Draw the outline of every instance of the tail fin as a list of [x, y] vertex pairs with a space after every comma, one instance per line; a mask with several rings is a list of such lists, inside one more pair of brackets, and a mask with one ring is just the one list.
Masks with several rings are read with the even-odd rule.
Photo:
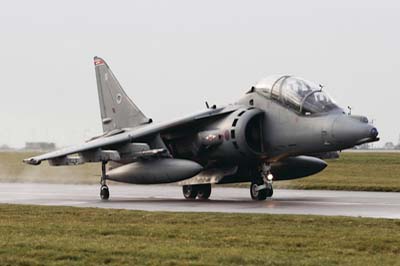
[[104, 132], [108, 132], [117, 129], [128, 128], [151, 122], [151, 119], [147, 118], [139, 109], [127, 95], [104, 60], [98, 57], [94, 57], [94, 61], [97, 83], [98, 93], [100, 105], [102, 122]]

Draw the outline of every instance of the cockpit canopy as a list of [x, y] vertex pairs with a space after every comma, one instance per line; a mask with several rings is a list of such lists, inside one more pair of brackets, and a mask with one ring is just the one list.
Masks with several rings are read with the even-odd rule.
[[300, 78], [292, 76], [271, 76], [260, 81], [254, 86], [254, 90], [267, 98], [276, 100], [277, 101], [291, 109], [304, 115], [308, 115], [328, 112], [335, 109], [341, 110], [337, 105], [326, 93], [322, 91], [322, 85], [318, 85]]

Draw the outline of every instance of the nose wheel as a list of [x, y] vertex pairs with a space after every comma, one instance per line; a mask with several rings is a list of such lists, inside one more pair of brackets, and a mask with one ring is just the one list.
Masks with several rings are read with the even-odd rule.
[[271, 165], [263, 164], [261, 168], [261, 177], [260, 177], [253, 181], [252, 182], [250, 186], [250, 194], [252, 199], [254, 200], [258, 200], [260, 201], [265, 200], [269, 197], [272, 197], [273, 193], [273, 188], [272, 184], [273, 176], [270, 171], [271, 167], [269, 166]]
[[265, 200], [269, 197], [272, 197], [273, 193], [273, 189], [272, 184], [266, 184], [258, 182], [252, 182], [250, 188], [251, 199], [260, 201]]
[[101, 200], [108, 200], [110, 195], [108, 185], [107, 187], [106, 180], [106, 166], [107, 162], [105, 161], [103, 161], [102, 164], [102, 172], [100, 184], [101, 184], [100, 192], [100, 196]]

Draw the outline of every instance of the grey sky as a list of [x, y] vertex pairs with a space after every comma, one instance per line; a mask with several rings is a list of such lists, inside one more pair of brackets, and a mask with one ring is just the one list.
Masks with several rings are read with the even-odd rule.
[[171, 1], [44, 1], [1, 1], [0, 18], [0, 63], [1, 79], [0, 116], [2, 123], [0, 142], [21, 147], [25, 141], [53, 141], [60, 145], [74, 144], [101, 132], [100, 117], [92, 57], [96, 55], [105, 58], [127, 92], [144, 113], [156, 121], [162, 121], [205, 108], [204, 100], [218, 104], [233, 102], [262, 77], [272, 74], [291, 73], [324, 84], [326, 90], [342, 107], [353, 106], [353, 113], [366, 115], [375, 120], [383, 140], [397, 143], [400, 132], [399, 114], [400, 34], [400, 3], [396, 1], [231, 1]]

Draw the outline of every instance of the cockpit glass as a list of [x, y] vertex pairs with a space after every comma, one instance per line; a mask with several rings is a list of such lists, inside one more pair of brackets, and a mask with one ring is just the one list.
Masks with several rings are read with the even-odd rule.
[[278, 99], [281, 103], [289, 108], [306, 115], [327, 112], [334, 109], [339, 108], [336, 104], [327, 94], [322, 91], [322, 87], [311, 82], [295, 77], [287, 76], [275, 83], [272, 89], [272, 94], [277, 94], [279, 91], [279, 97], [272, 95], [272, 98]]
[[325, 92], [321, 91], [314, 91], [312, 94], [305, 98], [305, 99], [302, 106], [302, 113], [305, 114], [309, 114], [322, 113], [326, 112], [339, 108], [336, 104]]
[[289, 107], [297, 111], [300, 111], [303, 99], [314, 90], [314, 89], [311, 84], [308, 83], [300, 79], [291, 77], [287, 77], [284, 81], [281, 86], [281, 90], [282, 102]]

